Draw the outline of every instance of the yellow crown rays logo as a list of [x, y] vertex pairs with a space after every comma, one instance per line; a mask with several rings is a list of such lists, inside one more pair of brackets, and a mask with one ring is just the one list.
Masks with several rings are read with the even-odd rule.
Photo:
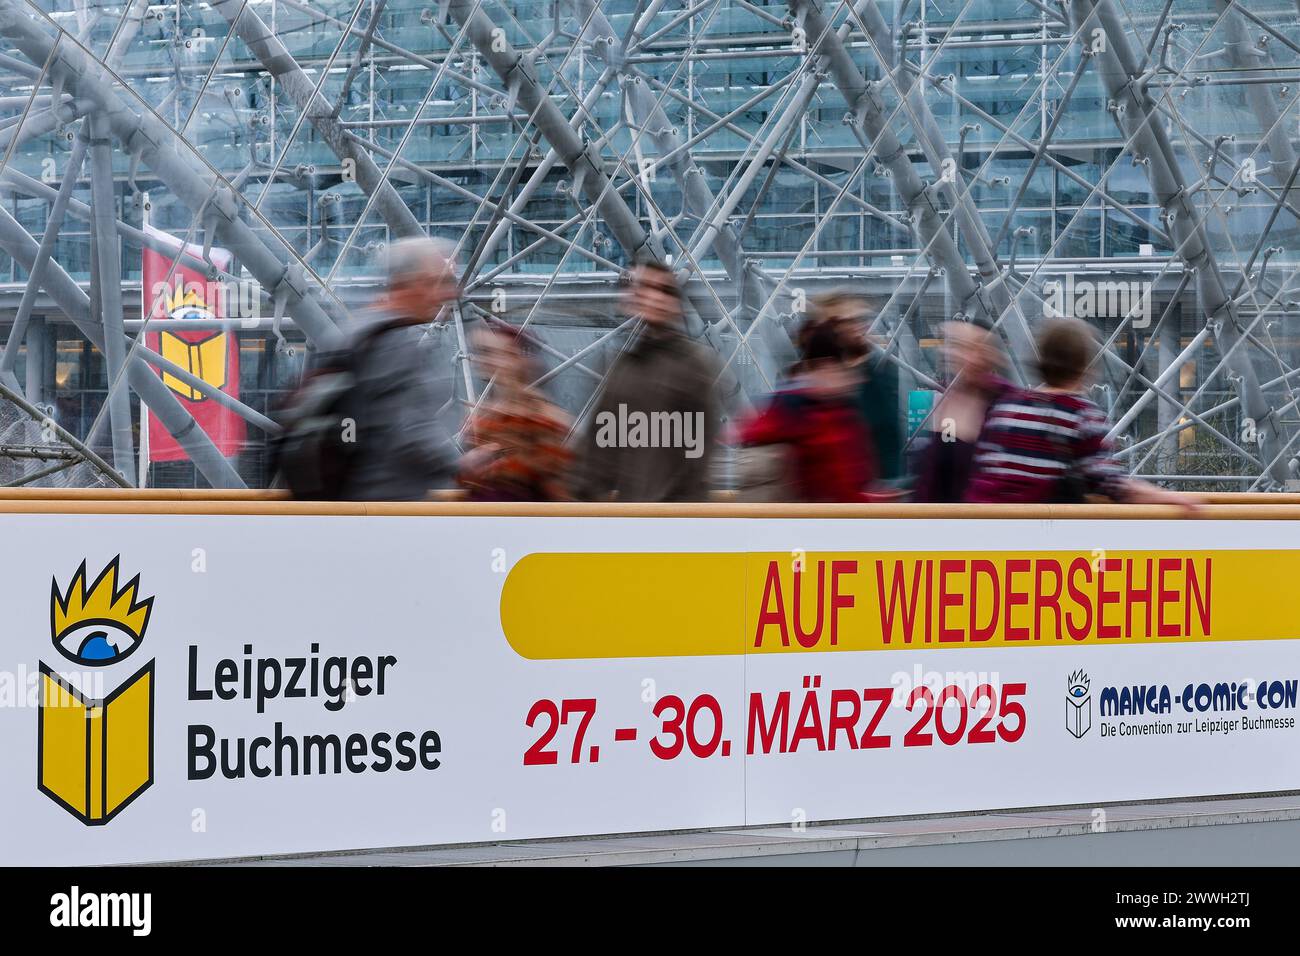
[[[38, 732], [38, 789], [86, 825], [103, 825], [148, 788], [153, 780], [153, 659], [101, 698], [97, 688], [78, 687], [70, 675], [60, 675], [42, 661]], [[119, 588], [120, 556], [116, 556], [91, 583], [84, 560], [64, 591], [54, 580], [51, 602], [51, 638], [59, 653], [74, 663], [95, 668], [108, 667], [125, 659], [139, 647], [146, 631], [154, 597], [139, 598], [139, 574]], [[101, 673], [92, 671], [92, 684]]]
[[154, 598], [138, 599], [139, 574], [118, 588], [120, 555], [107, 565], [93, 583], [88, 583], [87, 564], [82, 562], [64, 594], [60, 592], [57, 579], [53, 582], [51, 604], [52, 639], [61, 654], [76, 663], [99, 667], [121, 660], [134, 651], [144, 636]]
[[165, 302], [165, 307], [168, 312], [174, 312], [183, 308], [193, 308], [207, 310], [208, 305], [196, 287], [192, 285], [187, 289], [179, 282]]

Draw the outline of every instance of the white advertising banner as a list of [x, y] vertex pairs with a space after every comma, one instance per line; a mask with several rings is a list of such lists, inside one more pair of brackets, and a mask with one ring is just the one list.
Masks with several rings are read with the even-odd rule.
[[5, 632], [0, 661], [3, 863], [81, 864], [194, 859], [746, 825], [1300, 789], [1296, 715], [1300, 660], [1300, 556], [1292, 521], [1017, 520], [215, 515], [0, 515], [9, 549], [0, 572]]

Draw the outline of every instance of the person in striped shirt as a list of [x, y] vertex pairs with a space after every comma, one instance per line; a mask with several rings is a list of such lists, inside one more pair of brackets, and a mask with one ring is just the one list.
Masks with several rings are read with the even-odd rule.
[[1077, 319], [1056, 319], [1045, 324], [1038, 338], [1038, 365], [1043, 384], [1036, 389], [1010, 388], [990, 409], [976, 446], [973, 477], [965, 500], [989, 503], [1079, 503], [1094, 495], [1121, 502], [1178, 505], [1192, 511], [1192, 498], [1128, 476], [1111, 454], [1105, 413], [1083, 395], [1098, 349], [1089, 326]]

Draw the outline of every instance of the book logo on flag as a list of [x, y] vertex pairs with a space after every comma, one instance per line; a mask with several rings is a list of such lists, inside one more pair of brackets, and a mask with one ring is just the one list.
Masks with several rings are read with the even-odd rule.
[[[146, 223], [145, 231], [151, 242], [142, 250], [142, 314], [161, 325], [146, 329], [146, 345], [168, 364], [158, 363], [158, 373], [173, 395], [222, 454], [231, 458], [243, 449], [247, 432], [244, 418], [211, 396], [216, 389], [233, 399], [239, 399], [240, 356], [238, 338], [230, 323], [232, 313], [257, 312], [260, 291], [247, 283], [217, 278], [234, 266], [230, 251], [187, 243]], [[187, 460], [189, 455], [156, 415], [149, 415], [147, 440], [142, 441], [142, 473], [149, 463]]]
[[[170, 330], [161, 333], [160, 351], [163, 357], [175, 363], [217, 389], [225, 389], [229, 375], [229, 333], [221, 329], [208, 327], [201, 329], [181, 332]], [[192, 284], [186, 289], [179, 282], [170, 296], [164, 292], [163, 302], [166, 318], [176, 320], [212, 320], [217, 318], [214, 305], [207, 303], [200, 284]], [[197, 402], [208, 400], [207, 395], [164, 370], [163, 379], [171, 390], [188, 401]]]
[[[40, 661], [41, 688], [38, 711], [38, 789], [86, 825], [105, 825], [153, 783], [153, 659], [150, 660], [101, 698]], [[85, 560], [64, 590], [54, 578], [51, 597], [51, 638], [55, 648], [65, 659], [83, 667], [105, 668], [110, 675], [139, 648], [145, 635], [154, 599], [139, 597], [139, 574], [119, 588], [119, 554], [90, 583]]]

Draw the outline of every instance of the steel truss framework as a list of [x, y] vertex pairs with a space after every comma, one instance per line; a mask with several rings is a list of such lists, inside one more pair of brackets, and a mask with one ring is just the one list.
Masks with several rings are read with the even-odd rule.
[[[536, 0], [170, 0], [0, 0], [0, 248], [15, 264], [1, 323], [0, 394], [29, 424], [19, 443], [0, 441], [0, 462], [30, 461], [0, 482], [137, 481], [138, 400], [181, 444], [207, 484], [236, 488], [245, 482], [159, 377], [161, 371], [246, 419], [259, 439], [277, 429], [264, 407], [233, 398], [147, 347], [132, 262], [154, 241], [140, 228], [146, 208], [167, 212], [175, 232], [206, 251], [183, 259], [213, 279], [251, 286], [266, 317], [242, 321], [244, 336], [274, 336], [278, 356], [334, 345], [373, 284], [375, 255], [389, 239], [431, 232], [452, 236], [465, 269], [465, 298], [429, 330], [455, 371], [462, 415], [491, 392], [468, 361], [471, 325], [492, 316], [532, 330], [547, 363], [542, 382], [556, 389], [578, 421], [637, 318], [616, 313], [617, 281], [638, 256], [669, 261], [687, 283], [689, 332], [721, 353], [728, 406], [737, 411], [772, 388], [793, 355], [791, 339], [813, 292], [850, 285], [877, 298], [875, 330], [908, 390], [939, 387], [934, 339], [943, 320], [975, 321], [1004, 335], [1015, 377], [1033, 380], [1033, 335], [1048, 302], [1090, 315], [1105, 343], [1094, 396], [1108, 409], [1120, 455], [1133, 470], [1192, 487], [1278, 490], [1297, 478], [1297, 268], [1299, 261], [1300, 20], [1285, 0]], [[58, 386], [40, 378], [48, 323], [68, 323], [103, 356], [103, 404], [80, 436], [61, 426], [42, 404]], [[213, 245], [232, 251], [235, 264], [224, 274], [207, 257]]]

